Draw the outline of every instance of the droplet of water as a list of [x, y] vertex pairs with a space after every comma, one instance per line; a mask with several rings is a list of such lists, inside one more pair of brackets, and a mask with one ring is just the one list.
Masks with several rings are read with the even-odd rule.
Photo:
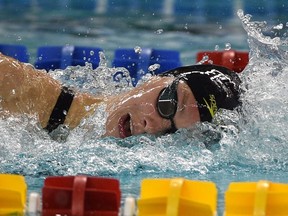
[[135, 53], [140, 54], [142, 52], [142, 48], [139, 46], [138, 46], [134, 47], [134, 49]]
[[197, 64], [203, 64], [209, 60], [209, 56], [205, 55], [203, 57]]
[[99, 66], [107, 67], [107, 62], [106, 57], [104, 53], [105, 52], [100, 51], [99, 54], [100, 61], [99, 62]]
[[204, 61], [208, 61], [209, 57], [210, 56], [204, 55], [206, 56], [203, 56], [202, 60]]
[[93, 50], [91, 50], [90, 53], [91, 57], [92, 56], [95, 54]]
[[160, 64], [155, 64], [151, 65], [148, 67], [148, 71], [153, 72], [158, 69], [160, 68]]
[[218, 51], [219, 49], [219, 45], [215, 45], [215, 51]]
[[242, 19], [244, 15], [244, 11], [241, 9], [240, 8], [237, 12], [238, 17], [241, 19]]
[[231, 50], [231, 44], [230, 43], [226, 43], [225, 46], [225, 50]]
[[116, 73], [114, 76], [114, 80], [116, 81], [120, 81], [123, 77], [123, 73], [119, 72], [120, 73]]
[[141, 69], [139, 72], [140, 75], [144, 75], [145, 73], [145, 71]]
[[154, 32], [157, 34], [161, 34], [165, 31], [163, 29], [159, 29]]
[[281, 23], [273, 27], [273, 29], [279, 30], [283, 29], [284, 25]]

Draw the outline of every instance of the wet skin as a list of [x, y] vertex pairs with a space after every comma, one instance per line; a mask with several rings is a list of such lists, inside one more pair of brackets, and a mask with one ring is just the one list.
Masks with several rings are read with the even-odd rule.
[[[92, 115], [99, 104], [103, 103], [107, 105], [107, 112], [108, 116], [106, 124], [106, 132], [103, 136], [112, 136], [120, 138], [124, 138], [129, 136], [146, 133], [151, 134], [161, 134], [171, 127], [171, 121], [160, 116], [156, 108], [157, 100], [160, 91], [172, 83], [173, 77], [163, 77], [155, 76], [142, 85], [122, 94], [107, 98], [100, 98], [86, 93], [76, 92], [72, 103], [65, 120], [64, 124], [68, 126], [72, 129], [78, 126], [82, 119], [86, 118]], [[0, 117], [15, 114], [29, 114], [36, 115], [44, 129], [47, 124], [48, 120], [59, 96], [61, 89], [61, 83], [51, 77], [44, 71], [40, 71], [28, 64], [24, 64], [4, 55], [0, 54], [0, 109]], [[173, 119], [177, 129], [190, 127], [200, 120], [199, 114], [195, 99], [189, 87], [182, 81], [180, 81], [177, 88], [178, 102], [177, 112]], [[87, 107], [92, 107], [88, 111]]]
[[[107, 108], [108, 116], [106, 124], [106, 131], [105, 136], [112, 136], [122, 138], [134, 135], [147, 133], [150, 134], [162, 134], [170, 128], [171, 124], [170, 120], [162, 117], [159, 114], [156, 107], [157, 99], [161, 90], [171, 84], [174, 78], [170, 77], [158, 77], [156, 76], [142, 85], [122, 95], [117, 96], [107, 101]], [[198, 110], [195, 99], [189, 87], [184, 81], [180, 81], [177, 88], [178, 102], [177, 111], [173, 119], [177, 128], [187, 128], [193, 126], [195, 123], [200, 121], [199, 111]]]

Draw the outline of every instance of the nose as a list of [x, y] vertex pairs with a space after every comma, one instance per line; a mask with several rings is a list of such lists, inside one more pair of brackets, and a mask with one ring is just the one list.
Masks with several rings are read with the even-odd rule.
[[151, 115], [147, 116], [144, 116], [143, 119], [143, 125], [145, 133], [151, 134], [155, 134], [160, 133], [167, 130], [170, 126], [170, 121], [166, 119], [164, 119], [159, 116], [159, 117], [155, 115]]
[[138, 134], [146, 133], [151, 134], [157, 134], [161, 132], [166, 131], [170, 126], [170, 121], [161, 117], [154, 106], [150, 103], [145, 102], [140, 105], [140, 115], [138, 115], [139, 119], [139, 124], [135, 126], [135, 133]]

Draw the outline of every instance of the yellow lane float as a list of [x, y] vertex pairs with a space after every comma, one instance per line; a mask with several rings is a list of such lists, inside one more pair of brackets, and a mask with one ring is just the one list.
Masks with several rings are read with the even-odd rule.
[[274, 183], [267, 181], [262, 180], [258, 182], [236, 182], [230, 183], [229, 187], [225, 194], [225, 211], [224, 216], [281, 216], [288, 215], [288, 184]]
[[211, 216], [216, 215], [217, 203], [217, 191], [216, 186], [213, 182], [196, 181], [188, 180], [181, 178], [176, 178], [172, 179], [143, 179], [141, 186], [140, 197], [138, 200], [138, 216], [194, 216]]
[[24, 177], [19, 175], [9, 174], [0, 174], [0, 215], [11, 214], [23, 215], [25, 210], [26, 203], [27, 187]]

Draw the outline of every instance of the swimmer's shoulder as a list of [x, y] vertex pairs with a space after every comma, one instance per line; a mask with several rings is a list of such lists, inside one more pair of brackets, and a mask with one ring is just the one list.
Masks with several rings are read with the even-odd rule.
[[74, 128], [79, 125], [82, 119], [88, 117], [93, 114], [101, 103], [105, 102], [104, 98], [98, 97], [96, 97], [87, 93], [76, 92], [72, 103], [68, 113], [67, 114], [65, 122], [66, 125], [69, 125], [70, 128]]

